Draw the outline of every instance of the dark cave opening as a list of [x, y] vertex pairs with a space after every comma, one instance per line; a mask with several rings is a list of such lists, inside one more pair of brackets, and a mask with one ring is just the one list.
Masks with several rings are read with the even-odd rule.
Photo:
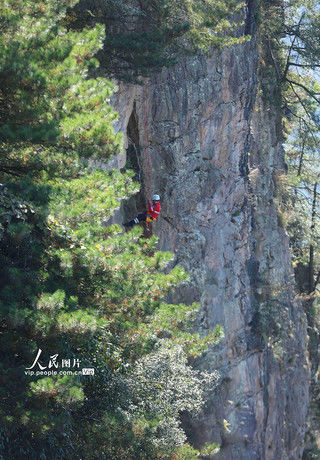
[[136, 111], [136, 104], [134, 103], [133, 109], [128, 122], [127, 129], [128, 146], [126, 152], [126, 164], [122, 170], [132, 169], [135, 173], [134, 180], [141, 184], [140, 191], [136, 194], [123, 202], [122, 213], [126, 220], [130, 220], [136, 216], [137, 214], [142, 212], [146, 209], [145, 188], [140, 145], [139, 138], [138, 118]]

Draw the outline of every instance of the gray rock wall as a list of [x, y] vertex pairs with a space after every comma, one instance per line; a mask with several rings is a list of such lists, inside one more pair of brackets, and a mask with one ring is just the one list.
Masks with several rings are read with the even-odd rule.
[[[258, 77], [258, 53], [254, 36], [251, 42], [228, 49], [209, 58], [188, 58], [148, 80], [146, 92], [141, 86], [121, 85], [112, 102], [119, 111], [119, 128], [124, 132], [135, 104], [140, 147], [145, 143], [143, 116], [147, 94], [151, 171], [151, 190], [161, 193], [163, 206], [160, 220], [154, 226], [154, 231], [159, 237], [159, 249], [174, 251], [175, 263], [182, 264], [191, 275], [191, 283], [177, 292], [172, 300], [189, 302], [200, 299], [201, 305], [198, 321], [199, 330], [204, 334], [220, 323], [224, 328], [225, 337], [218, 347], [208, 352], [197, 364], [200, 368], [220, 370], [222, 382], [216, 393], [209, 396], [207, 405], [199, 421], [185, 421], [189, 436], [198, 448], [208, 441], [221, 443], [221, 451], [213, 458], [227, 460], [298, 459], [302, 456], [305, 420], [308, 398], [308, 366], [306, 358], [306, 320], [300, 303], [295, 301], [293, 276], [286, 233], [279, 223], [276, 199], [276, 181], [285, 166], [279, 135], [280, 117], [272, 108], [262, 102]], [[124, 157], [119, 156], [114, 165], [123, 165]], [[224, 420], [231, 424], [226, 428]]]

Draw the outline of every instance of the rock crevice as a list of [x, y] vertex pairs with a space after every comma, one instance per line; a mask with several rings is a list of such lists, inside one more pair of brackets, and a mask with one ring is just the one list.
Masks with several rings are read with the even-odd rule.
[[[203, 334], [220, 324], [224, 327], [225, 339], [197, 363], [198, 367], [220, 371], [224, 381], [210, 398], [200, 419], [196, 421], [185, 421], [188, 434], [195, 445], [200, 448], [205, 442], [218, 442], [222, 449], [213, 458], [227, 460], [298, 459], [302, 456], [305, 418], [308, 401], [308, 366], [306, 358], [306, 322], [302, 307], [295, 299], [295, 288], [286, 233], [279, 223], [274, 197], [274, 176], [285, 171], [283, 150], [278, 135], [279, 115], [262, 101], [259, 89], [257, 42], [254, 35], [250, 42], [227, 49], [207, 59], [200, 57], [183, 59], [176, 66], [150, 78], [145, 92], [140, 85], [121, 85], [113, 101], [119, 113], [119, 129], [126, 133], [129, 117], [135, 106], [136, 128], [141, 150], [141, 168], [145, 173], [143, 111], [146, 91], [148, 95], [148, 108], [152, 190], [162, 194], [162, 217], [155, 225], [154, 231], [159, 237], [159, 249], [173, 251], [177, 260], [192, 275], [190, 284], [175, 293], [175, 301], [190, 302], [201, 299], [201, 309], [198, 319], [199, 329]], [[246, 29], [252, 33], [254, 29], [254, 12], [250, 1]], [[118, 166], [123, 166], [124, 158], [118, 157]], [[227, 431], [222, 420], [227, 420], [230, 425]]]

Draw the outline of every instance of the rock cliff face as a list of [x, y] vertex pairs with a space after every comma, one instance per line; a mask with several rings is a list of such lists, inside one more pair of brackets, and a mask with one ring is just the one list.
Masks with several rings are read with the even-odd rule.
[[[204, 334], [220, 323], [224, 328], [225, 337], [218, 347], [208, 352], [197, 364], [201, 368], [220, 370], [222, 382], [215, 394], [210, 395], [201, 419], [184, 422], [191, 441], [198, 447], [213, 441], [221, 444], [221, 451], [213, 458], [226, 460], [297, 459], [302, 457], [305, 418], [308, 400], [308, 367], [306, 359], [306, 320], [301, 306], [294, 298], [294, 283], [287, 238], [277, 211], [277, 185], [285, 167], [279, 132], [279, 117], [271, 107], [262, 102], [258, 72], [258, 45], [252, 25], [248, 24], [253, 34], [251, 41], [224, 51], [209, 58], [188, 58], [148, 80], [145, 87], [122, 84], [112, 103], [119, 112], [118, 128], [125, 133], [127, 146], [134, 142], [138, 152], [131, 148], [131, 160], [140, 171], [144, 187], [146, 166], [143, 150], [145, 142], [143, 112], [148, 111], [151, 171], [151, 190], [162, 194], [162, 217], [154, 226], [154, 231], [159, 237], [159, 249], [175, 252], [175, 262], [185, 267], [191, 276], [190, 285], [175, 294], [175, 301], [202, 301], [197, 325]], [[114, 166], [123, 166], [126, 159], [123, 155], [115, 161]], [[130, 219], [137, 210], [131, 206]], [[231, 424], [227, 429], [224, 420]]]

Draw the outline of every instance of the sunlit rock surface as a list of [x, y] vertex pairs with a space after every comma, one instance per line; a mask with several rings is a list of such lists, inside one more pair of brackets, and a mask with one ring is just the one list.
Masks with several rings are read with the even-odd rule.
[[[219, 346], [209, 351], [196, 365], [205, 369], [218, 369], [221, 375], [221, 383], [218, 390], [210, 396], [200, 420], [185, 420], [186, 430], [193, 444], [199, 448], [207, 441], [221, 444], [221, 452], [212, 458], [226, 460], [299, 459], [302, 455], [308, 395], [308, 366], [306, 356], [306, 319], [300, 303], [295, 301], [295, 289], [287, 238], [277, 214], [276, 180], [285, 170], [283, 150], [281, 146], [279, 114], [262, 101], [257, 68], [258, 60], [256, 40], [254, 34], [250, 42], [224, 51], [209, 58], [189, 58], [147, 80], [145, 86], [120, 84], [112, 102], [119, 113], [117, 129], [124, 132], [126, 148], [133, 141], [127, 137], [128, 122], [138, 151], [142, 182], [145, 190], [146, 182], [144, 110], [148, 113], [151, 170], [150, 179], [151, 190], [160, 193], [162, 198], [162, 214], [153, 231], [159, 236], [159, 249], [175, 252], [174, 262], [184, 266], [191, 276], [191, 284], [176, 292], [172, 300], [189, 302], [200, 299], [201, 309], [198, 319], [198, 328], [203, 335], [220, 323], [224, 328], [225, 336]], [[126, 163], [124, 154], [114, 160], [113, 166], [121, 167]], [[135, 205], [130, 213], [141, 210]], [[116, 221], [121, 222], [123, 216], [117, 215]]]

